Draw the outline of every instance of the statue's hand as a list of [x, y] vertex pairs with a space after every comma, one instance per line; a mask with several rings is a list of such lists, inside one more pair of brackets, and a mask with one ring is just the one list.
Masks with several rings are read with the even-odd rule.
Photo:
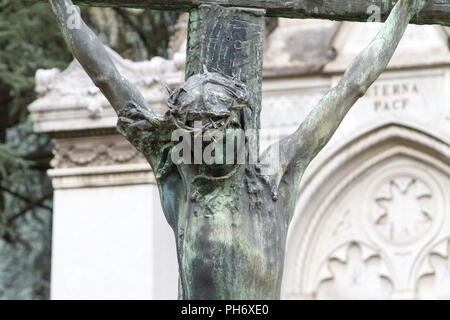
[[[167, 116], [157, 116], [145, 107], [133, 102], [128, 102], [118, 111], [118, 118], [117, 127], [118, 131], [130, 141], [137, 149], [145, 154], [149, 150], [149, 146], [170, 141], [171, 133], [174, 128], [174, 126]], [[160, 151], [152, 148], [152, 152], [158, 152]]]
[[126, 126], [130, 130], [135, 131], [150, 130], [154, 129], [159, 125], [159, 121], [155, 117], [153, 113], [149, 112], [146, 108], [139, 105], [133, 102], [128, 102], [118, 113], [118, 126]]

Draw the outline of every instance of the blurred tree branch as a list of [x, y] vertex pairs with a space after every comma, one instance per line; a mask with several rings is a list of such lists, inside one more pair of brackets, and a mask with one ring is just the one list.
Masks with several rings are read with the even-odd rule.
[[53, 191], [52, 191], [41, 197], [30, 202], [19, 211], [12, 216], [8, 218], [7, 223], [10, 224], [16, 220], [18, 218], [22, 216], [30, 210], [37, 206], [39, 206], [46, 200], [51, 198], [53, 194]]

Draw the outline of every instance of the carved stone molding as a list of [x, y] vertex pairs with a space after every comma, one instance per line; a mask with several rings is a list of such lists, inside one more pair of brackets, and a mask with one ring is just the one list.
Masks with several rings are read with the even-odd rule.
[[388, 298], [394, 285], [389, 277], [389, 272], [379, 253], [363, 243], [351, 242], [344, 245], [338, 248], [327, 257], [319, 274], [317, 288], [314, 294], [315, 298], [320, 299], [384, 299]]
[[146, 159], [126, 140], [121, 135], [112, 135], [108, 136], [104, 136], [76, 138], [54, 139], [54, 150], [55, 158], [51, 161], [52, 168], [67, 168], [94, 167], [129, 164], [136, 163], [147, 163]]
[[[106, 128], [115, 128], [117, 117], [109, 103], [75, 59], [64, 71], [56, 69], [46, 70], [39, 70], [36, 74], [36, 91], [39, 98], [29, 106], [36, 132], [49, 133]], [[107, 47], [108, 53], [120, 72], [137, 87], [155, 111], [163, 113], [167, 108], [166, 103], [168, 95], [165, 85], [172, 87], [177, 85], [184, 79], [184, 73], [173, 60], [167, 60], [160, 57], [155, 57], [149, 61], [135, 62], [121, 58], [121, 56]]]
[[156, 184], [155, 179], [148, 163], [141, 163], [139, 164], [133, 164], [117, 165], [97, 167], [75, 168], [50, 169], [48, 173], [51, 178], [54, 189], [68, 189], [117, 186], [147, 184]]
[[426, 254], [422, 268], [422, 275], [418, 278], [416, 290], [417, 290], [417, 298], [422, 299], [450, 299], [450, 239], [446, 238], [438, 243]]
[[117, 135], [56, 138], [53, 139], [55, 147], [53, 151], [55, 156], [51, 163], [53, 169], [49, 171], [55, 189], [60, 189], [123, 185], [131, 185], [155, 183], [154, 176], [148, 163], [142, 154], [137, 151], [124, 137]]

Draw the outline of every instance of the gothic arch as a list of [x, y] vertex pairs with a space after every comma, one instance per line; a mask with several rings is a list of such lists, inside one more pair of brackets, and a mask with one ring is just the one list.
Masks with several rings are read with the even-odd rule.
[[[314, 298], [321, 295], [317, 291], [320, 284], [333, 280], [332, 269], [334, 260], [334, 267], [349, 268], [349, 252], [353, 252], [362, 261], [353, 263], [364, 269], [367, 262], [371, 268], [375, 265], [379, 273], [374, 275], [366, 272], [364, 281], [372, 281], [370, 286], [379, 285], [388, 291], [369, 298], [398, 297], [400, 288], [410, 297], [416, 297], [417, 280], [431, 271], [423, 266], [423, 260], [438, 240], [450, 235], [450, 223], [443, 214], [450, 211], [450, 195], [443, 190], [450, 187], [450, 147], [448, 143], [420, 128], [413, 128], [400, 123], [389, 123], [369, 129], [331, 149], [326, 150], [305, 175], [293, 220], [289, 232], [287, 246], [283, 287], [283, 298]], [[402, 215], [417, 211], [417, 217], [404, 219], [390, 217], [387, 207]], [[364, 297], [364, 284], [356, 291], [333, 291], [335, 295], [343, 294], [348, 299], [353, 293]], [[400, 263], [408, 266], [408, 275], [400, 274], [394, 267]], [[412, 201], [397, 202], [391, 193], [397, 193], [401, 197], [412, 197]], [[429, 215], [421, 206], [428, 201], [433, 207]], [[378, 189], [391, 192], [388, 196], [377, 195]], [[339, 228], [345, 231], [339, 236], [332, 236]], [[402, 209], [407, 203], [413, 203], [412, 208]], [[402, 221], [411, 221], [410, 225], [404, 226]], [[343, 229], [346, 223], [350, 226], [347, 231]], [[379, 214], [378, 220], [370, 216]], [[385, 212], [369, 213], [376, 210]], [[403, 230], [398, 233], [391, 230]], [[414, 198], [417, 192], [422, 193]], [[427, 226], [423, 226], [422, 218]], [[391, 258], [399, 256], [404, 258]]]

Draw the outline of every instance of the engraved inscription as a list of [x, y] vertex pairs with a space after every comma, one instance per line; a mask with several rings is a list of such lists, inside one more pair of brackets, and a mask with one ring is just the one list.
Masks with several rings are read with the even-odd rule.
[[414, 99], [415, 95], [419, 94], [419, 91], [417, 83], [411, 82], [403, 82], [401, 83], [395, 83], [375, 84], [370, 87], [365, 96], [367, 98], [373, 100], [373, 105], [374, 111], [378, 112], [389, 111], [401, 111], [406, 110], [410, 104], [411, 99]]

